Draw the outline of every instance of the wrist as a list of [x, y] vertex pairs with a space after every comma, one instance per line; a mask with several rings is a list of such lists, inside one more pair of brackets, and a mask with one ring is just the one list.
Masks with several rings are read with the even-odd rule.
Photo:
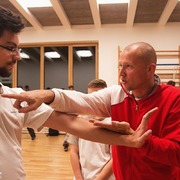
[[44, 99], [44, 103], [49, 105], [50, 104], [54, 101], [55, 95], [53, 91], [51, 90], [45, 90]]

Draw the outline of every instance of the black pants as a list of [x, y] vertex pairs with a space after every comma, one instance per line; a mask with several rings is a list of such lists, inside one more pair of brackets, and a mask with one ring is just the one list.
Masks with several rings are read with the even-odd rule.
[[36, 135], [33, 128], [31, 128], [27, 127], [27, 129], [30, 135], [32, 140], [34, 140], [36, 136]]

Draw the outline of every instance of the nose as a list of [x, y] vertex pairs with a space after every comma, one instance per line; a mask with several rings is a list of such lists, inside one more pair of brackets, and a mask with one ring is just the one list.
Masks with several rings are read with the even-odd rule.
[[125, 73], [125, 69], [122, 65], [119, 69], [119, 76], [123, 76]]
[[13, 55], [14, 59], [17, 61], [21, 60], [21, 56], [19, 51], [16, 51], [16, 54]]

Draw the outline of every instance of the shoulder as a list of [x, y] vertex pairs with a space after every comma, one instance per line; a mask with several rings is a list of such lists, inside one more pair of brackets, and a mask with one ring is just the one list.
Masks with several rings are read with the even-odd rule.
[[178, 87], [171, 86], [171, 85], [162, 84], [159, 86], [160, 88], [159, 87], [160, 91], [161, 91], [166, 94], [169, 95], [167, 94], [172, 94], [174, 97], [175, 95], [178, 96], [180, 95], [180, 88]]
[[161, 101], [162, 102], [166, 103], [167, 106], [167, 102], [169, 105], [169, 103], [173, 105], [177, 103], [178, 105], [180, 101], [180, 88], [172, 86], [171, 86], [164, 84], [160, 84], [162, 85], [158, 85], [156, 92], [155, 90], [155, 94], [154, 98], [156, 98], [156, 99]]

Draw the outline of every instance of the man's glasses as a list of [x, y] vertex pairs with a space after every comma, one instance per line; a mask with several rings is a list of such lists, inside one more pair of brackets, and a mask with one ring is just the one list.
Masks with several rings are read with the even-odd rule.
[[9, 47], [1, 45], [0, 46], [0, 47], [5, 49], [11, 52], [12, 55], [17, 55], [17, 53], [20, 53], [22, 49], [18, 47]]

